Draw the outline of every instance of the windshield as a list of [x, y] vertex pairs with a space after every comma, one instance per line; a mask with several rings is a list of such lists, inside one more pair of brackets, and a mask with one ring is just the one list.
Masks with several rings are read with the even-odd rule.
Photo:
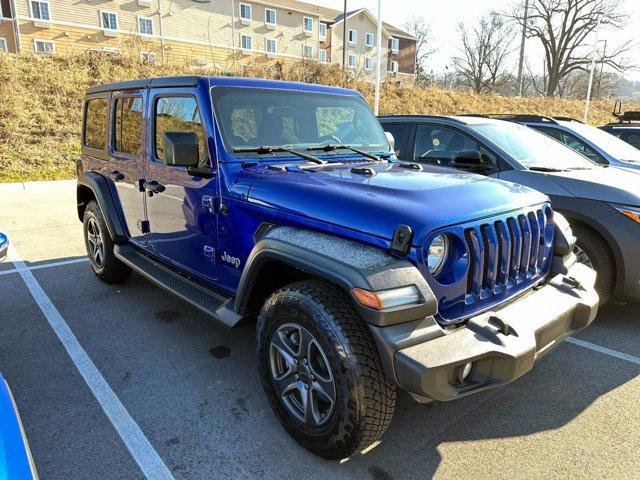
[[527, 168], [556, 170], [579, 169], [588, 169], [596, 167], [594, 163], [548, 136], [521, 125], [507, 122], [471, 125], [471, 127], [510, 155], [515, 160]]
[[602, 130], [583, 123], [575, 122], [566, 122], [562, 125], [568, 127], [594, 144], [608, 154], [619, 160], [625, 160], [629, 161], [640, 162], [640, 150], [611, 134]]
[[331, 144], [345, 144], [360, 148], [365, 151], [389, 151], [389, 143], [378, 121], [367, 104], [361, 97], [285, 90], [250, 88], [217, 87], [212, 90], [212, 98], [216, 115], [227, 150], [254, 148], [262, 146], [284, 146], [295, 149]]

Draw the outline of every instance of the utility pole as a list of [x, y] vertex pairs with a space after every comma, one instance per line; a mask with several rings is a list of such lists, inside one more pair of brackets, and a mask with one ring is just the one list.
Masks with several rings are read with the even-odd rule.
[[342, 67], [344, 71], [346, 68], [346, 60], [347, 54], [346, 50], [347, 40], [347, 30], [346, 26], [347, 18], [347, 0], [344, 0], [343, 17], [343, 46], [342, 44], [343, 50]]
[[377, 15], [378, 13], [377, 24], [377, 43], [376, 64], [375, 95], [374, 108], [374, 112], [376, 116], [379, 114], [380, 86], [381, 76], [381, 58], [382, 36], [382, 28], [381, 5], [381, 0], [378, 0], [378, 8]]
[[607, 45], [607, 41], [606, 39], [602, 41], [604, 43], [603, 52], [601, 60], [601, 65], [598, 84], [596, 98], [600, 100], [601, 89], [601, 85], [603, 77], [603, 71], [605, 62]]
[[517, 96], [519, 97], [523, 95], [524, 85], [523, 73], [524, 61], [525, 48], [527, 24], [528, 20], [529, 0], [525, 0], [522, 33], [520, 51], [520, 55], [518, 68], [517, 89]]
[[595, 35], [594, 46], [590, 70], [589, 80], [586, 99], [585, 104], [584, 119], [584, 123], [588, 123], [588, 116], [590, 100], [593, 85], [594, 71], [595, 73], [598, 42], [599, 32], [601, 23], [601, 19], [599, 17], [595, 31]]

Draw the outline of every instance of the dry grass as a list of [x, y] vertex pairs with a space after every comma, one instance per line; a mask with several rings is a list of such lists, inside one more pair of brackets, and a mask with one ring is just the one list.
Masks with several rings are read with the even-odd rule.
[[[82, 102], [85, 89], [92, 85], [113, 81], [155, 76], [193, 74], [220, 75], [214, 68], [194, 67], [184, 63], [173, 63], [166, 65], [146, 65], [125, 56], [114, 57], [95, 54], [88, 54], [80, 56], [62, 57], [0, 55], [0, 182], [72, 178], [74, 173], [73, 162], [80, 154], [79, 140], [82, 120]], [[381, 113], [419, 113], [440, 114], [522, 112], [549, 115], [562, 115], [581, 118], [584, 104], [578, 101], [537, 98], [514, 99], [494, 95], [482, 96], [466, 92], [448, 91], [435, 88], [423, 89], [399, 87], [390, 82], [383, 85], [380, 105]], [[345, 78], [339, 68], [311, 63], [256, 65], [235, 73], [241, 75], [337, 85], [360, 90], [372, 104], [374, 86], [356, 78]], [[594, 102], [589, 122], [598, 125], [611, 121], [611, 101]], [[640, 110], [640, 106], [627, 106]]]

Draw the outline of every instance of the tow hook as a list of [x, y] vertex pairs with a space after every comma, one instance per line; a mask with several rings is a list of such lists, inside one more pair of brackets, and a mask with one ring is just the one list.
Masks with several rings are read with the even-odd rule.
[[582, 285], [580, 281], [575, 278], [571, 276], [564, 276], [562, 281], [563, 283], [568, 285], [573, 288], [584, 291], [585, 289]]
[[505, 322], [503, 320], [496, 316], [490, 316], [488, 320], [488, 323], [493, 326], [497, 328], [499, 333], [501, 333], [507, 337], [510, 333], [510, 326]]

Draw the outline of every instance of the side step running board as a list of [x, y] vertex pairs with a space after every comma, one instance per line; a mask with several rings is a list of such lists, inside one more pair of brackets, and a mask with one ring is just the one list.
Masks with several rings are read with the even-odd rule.
[[223, 326], [230, 328], [238, 325], [244, 318], [236, 313], [233, 308], [234, 298], [222, 296], [195, 283], [185, 278], [139, 252], [130, 245], [114, 245], [114, 254], [118, 259], [149, 280], [186, 301], [206, 313]]

